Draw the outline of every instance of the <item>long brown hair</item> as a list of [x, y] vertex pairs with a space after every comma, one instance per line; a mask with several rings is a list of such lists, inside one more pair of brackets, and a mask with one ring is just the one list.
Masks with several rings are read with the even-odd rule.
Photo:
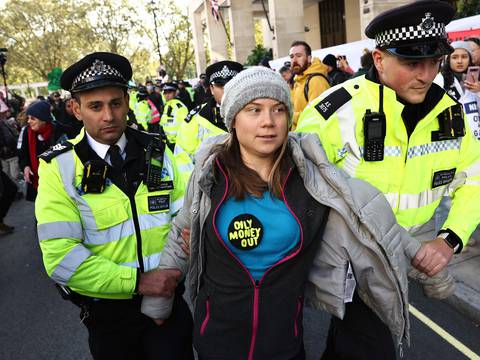
[[[246, 166], [241, 157], [240, 148], [235, 129], [232, 129], [229, 139], [224, 143], [217, 146], [214, 150], [218, 159], [226, 172], [229, 180], [229, 195], [239, 200], [244, 198], [248, 194], [260, 197], [267, 188], [275, 197], [282, 198], [282, 186], [288, 171], [288, 153], [287, 149], [288, 139], [287, 135], [281, 147], [276, 151], [275, 160], [266, 183], [256, 171]], [[220, 174], [216, 171], [215, 176], [217, 179]]]

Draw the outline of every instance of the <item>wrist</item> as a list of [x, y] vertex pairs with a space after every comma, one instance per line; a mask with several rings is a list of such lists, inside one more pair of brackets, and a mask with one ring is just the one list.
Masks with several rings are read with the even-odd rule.
[[457, 254], [461, 252], [463, 247], [463, 244], [461, 240], [452, 230], [448, 229], [443, 229], [438, 232], [437, 237], [438, 237], [442, 238], [447, 245], [452, 249], [453, 249], [454, 253]]

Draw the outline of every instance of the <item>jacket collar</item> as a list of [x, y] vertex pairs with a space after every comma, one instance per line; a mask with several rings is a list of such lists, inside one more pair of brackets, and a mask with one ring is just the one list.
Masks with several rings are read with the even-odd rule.
[[224, 120], [220, 114], [220, 110], [213, 96], [212, 96], [205, 105], [201, 109], [199, 112], [199, 115], [206, 119], [215, 126], [227, 132], [229, 132], [225, 125]]

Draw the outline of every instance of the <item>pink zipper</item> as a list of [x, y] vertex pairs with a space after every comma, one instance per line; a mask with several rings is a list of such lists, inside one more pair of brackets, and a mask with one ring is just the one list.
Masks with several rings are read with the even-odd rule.
[[297, 309], [294, 324], [294, 336], [297, 337], [298, 335], [298, 328], [297, 324], [299, 315], [301, 310], [302, 304], [300, 299], [297, 299]]
[[201, 326], [200, 331], [200, 335], [203, 336], [210, 317], [210, 303], [208, 298], [207, 297], [205, 305], [206, 307], [206, 314]]
[[216, 226], [216, 216], [221, 205], [227, 196], [229, 187], [229, 182], [228, 178], [217, 157], [216, 163], [226, 180], [226, 188], [221, 200], [215, 210], [213, 217], [213, 225], [217, 238], [227, 251], [239, 264], [246, 272], [249, 276], [254, 286], [254, 294], [252, 334], [248, 360], [253, 360], [253, 355], [258, 327], [258, 302], [260, 285], [267, 274], [271, 269], [289, 260], [297, 255], [301, 250], [303, 243], [303, 229], [299, 220], [289, 205], [286, 199], [284, 190], [288, 179], [292, 171], [292, 168], [290, 168], [282, 186], [282, 196], [285, 204], [291, 214], [292, 214], [299, 225], [300, 229], [300, 243], [296, 251], [288, 256], [280, 260], [265, 271], [261, 279], [257, 283], [251, 274], [242, 262], [235, 256], [222, 239]]

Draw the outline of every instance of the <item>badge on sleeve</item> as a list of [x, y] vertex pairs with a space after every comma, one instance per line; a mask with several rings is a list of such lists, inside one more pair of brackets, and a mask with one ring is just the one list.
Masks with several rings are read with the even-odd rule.
[[234, 217], [228, 228], [228, 238], [232, 245], [241, 250], [252, 250], [260, 245], [263, 235], [263, 226], [259, 220], [254, 215], [248, 214], [242, 214]]

